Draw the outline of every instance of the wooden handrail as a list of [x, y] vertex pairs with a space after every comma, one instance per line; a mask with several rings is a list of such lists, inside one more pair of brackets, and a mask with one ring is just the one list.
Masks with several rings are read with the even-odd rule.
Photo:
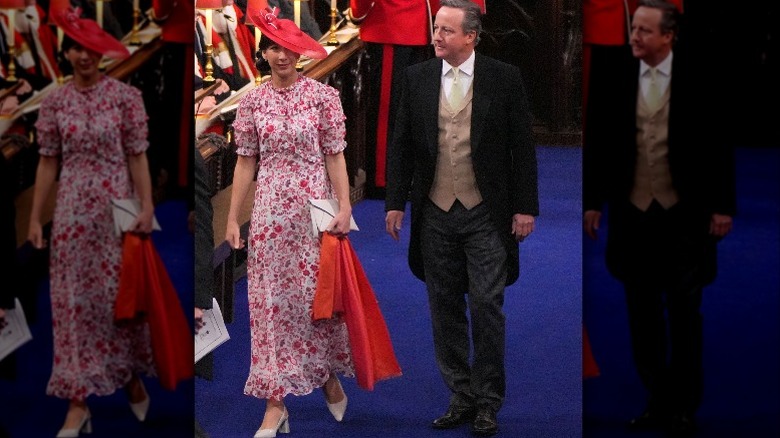
[[118, 80], [124, 80], [136, 71], [157, 53], [165, 44], [159, 37], [142, 46], [123, 62], [115, 63], [107, 68], [106, 74]]
[[217, 79], [214, 83], [206, 88], [199, 90], [195, 92], [194, 104], [200, 103], [204, 98], [209, 96], [213, 94], [216, 89], [223, 83], [223, 79]]
[[14, 85], [6, 89], [2, 90], [2, 92], [0, 92], [0, 102], [1, 102], [8, 97], [12, 95], [16, 92], [16, 90], [22, 86], [22, 82], [21, 81], [17, 81]]
[[303, 73], [308, 77], [321, 81], [336, 70], [354, 54], [364, 47], [364, 42], [356, 37], [343, 44], [326, 58], [309, 64], [304, 68]]

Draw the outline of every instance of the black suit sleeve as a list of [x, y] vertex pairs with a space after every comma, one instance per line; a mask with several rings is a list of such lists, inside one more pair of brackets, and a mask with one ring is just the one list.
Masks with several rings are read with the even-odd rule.
[[509, 77], [506, 82], [510, 84], [509, 89], [510, 94], [510, 138], [512, 142], [512, 148], [510, 152], [512, 157], [512, 174], [511, 182], [512, 214], [525, 214], [537, 216], [539, 212], [537, 174], [537, 163], [536, 152], [531, 129], [531, 114], [524, 85], [518, 68], [513, 67], [508, 70]]
[[213, 230], [213, 208], [211, 202], [211, 197], [208, 174], [205, 162], [197, 148], [194, 152], [194, 160], [195, 222], [194, 226], [195, 254], [195, 307], [206, 309], [212, 308], [212, 299], [215, 282], [213, 264], [214, 243]]
[[399, 105], [397, 110], [393, 138], [387, 148], [386, 165], [386, 186], [385, 211], [396, 210], [404, 211], [406, 203], [413, 180], [414, 163], [412, 141], [411, 113], [412, 88], [411, 74], [408, 68], [404, 73], [403, 86]]

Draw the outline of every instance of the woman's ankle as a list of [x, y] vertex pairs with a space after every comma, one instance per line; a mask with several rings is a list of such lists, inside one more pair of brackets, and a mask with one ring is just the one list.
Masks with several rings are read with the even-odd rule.
[[77, 409], [86, 410], [87, 408], [86, 402], [85, 400], [81, 400], [71, 399], [69, 402], [69, 410], [73, 409]]
[[283, 399], [277, 399], [271, 398], [266, 400], [266, 410], [268, 410], [272, 408], [283, 409], [284, 409], [284, 403]]

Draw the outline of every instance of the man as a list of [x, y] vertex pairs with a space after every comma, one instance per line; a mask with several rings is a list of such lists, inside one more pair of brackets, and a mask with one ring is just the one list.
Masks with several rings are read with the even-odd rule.
[[[608, 205], [609, 234], [607, 238], [606, 261], [610, 273], [623, 283], [626, 295], [634, 359], [641, 379], [648, 392], [646, 411], [630, 422], [631, 429], [666, 428], [674, 433], [689, 435], [696, 429], [694, 416], [702, 397], [702, 320], [699, 310], [703, 287], [713, 281], [716, 273], [716, 242], [730, 231], [735, 210], [735, 190], [733, 160], [721, 134], [723, 109], [716, 100], [719, 83], [708, 88], [707, 77], [718, 78], [717, 73], [695, 74], [691, 69], [695, 66], [714, 67], [714, 63], [692, 58], [698, 53], [673, 53], [672, 48], [677, 35], [678, 10], [666, 0], [641, 0], [633, 18], [630, 42], [631, 51], [624, 68], [593, 76], [584, 149], [584, 231], [594, 240], [600, 224], [602, 206]], [[667, 358], [667, 345], [672, 355]]]
[[[532, 233], [538, 209], [536, 156], [530, 129], [531, 118], [520, 73], [517, 68], [474, 53], [481, 29], [480, 7], [467, 0], [444, 0], [436, 16], [433, 39], [436, 58], [407, 68], [392, 142], [387, 155], [386, 231], [398, 241], [407, 197], [411, 191], [411, 236], [409, 260], [413, 274], [426, 282], [430, 304], [436, 360], [445, 383], [452, 392], [448, 410], [443, 416], [433, 421], [433, 428], [448, 429], [470, 422], [473, 434], [492, 435], [498, 432], [497, 414], [505, 397], [504, 342], [505, 338], [505, 318], [502, 310], [505, 285], [512, 284], [519, 276], [518, 242]], [[470, 364], [469, 323], [466, 314], [467, 302], [463, 295], [467, 294], [474, 355]]]

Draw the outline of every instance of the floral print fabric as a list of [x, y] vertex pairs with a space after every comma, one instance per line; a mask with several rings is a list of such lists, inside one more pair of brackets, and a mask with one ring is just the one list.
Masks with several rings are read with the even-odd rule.
[[312, 307], [319, 265], [319, 239], [313, 235], [308, 207], [308, 200], [334, 197], [325, 167], [324, 155], [340, 153], [345, 147], [345, 118], [335, 89], [301, 75], [291, 87], [277, 90], [268, 82], [249, 92], [241, 101], [233, 126], [239, 155], [258, 157], [257, 181], [248, 240], [248, 288], [251, 340], [251, 366], [244, 393], [260, 398], [278, 398], [288, 394], [303, 395], [324, 384], [332, 372], [354, 376], [345, 323], [340, 318], [312, 322]]
[[36, 125], [41, 156], [60, 156], [62, 167], [59, 179], [51, 236], [50, 280], [54, 349], [52, 374], [47, 387], [47, 394], [69, 399], [83, 399], [90, 394], [107, 395], [127, 383], [135, 372], [154, 372], [147, 325], [132, 324], [119, 327], [112, 320], [121, 264], [121, 237], [115, 235], [110, 200], [132, 197], [133, 191], [126, 155], [143, 153], [148, 146], [146, 117], [140, 92], [135, 88], [104, 76], [94, 86], [80, 90], [71, 82], [56, 89], [42, 101]]

